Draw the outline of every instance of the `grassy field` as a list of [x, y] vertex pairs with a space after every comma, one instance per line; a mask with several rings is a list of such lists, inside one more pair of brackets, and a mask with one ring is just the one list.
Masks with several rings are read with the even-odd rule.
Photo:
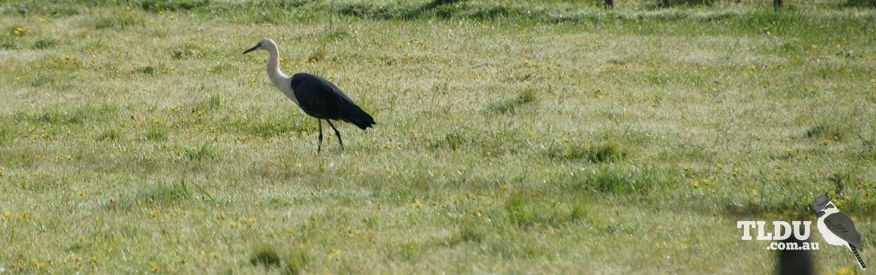
[[[790, 2], [778, 13], [766, 2], [656, 8], [650, 2], [620, 2], [614, 11], [578, 1], [465, 1], [442, 5], [424, 1], [106, 1], [76, 1], [0, 1], [0, 272], [169, 273], [580, 273], [721, 273], [758, 274], [773, 270], [775, 257], [763, 241], [741, 241], [737, 220], [816, 220], [811, 205], [815, 195], [831, 193], [840, 210], [854, 218], [866, 244], [862, 257], [876, 265], [876, 204], [872, 195], [876, 180], [876, 10], [839, 3]], [[378, 122], [366, 133], [347, 123], [340, 124], [346, 148], [343, 152], [329, 130], [321, 154], [316, 154], [317, 123], [275, 89], [265, 73], [266, 53], [240, 54], [265, 36], [278, 41], [284, 73], [309, 72], [331, 79]], [[848, 249], [827, 246], [813, 225], [813, 238], [824, 246], [814, 253], [820, 273], [859, 272]]]

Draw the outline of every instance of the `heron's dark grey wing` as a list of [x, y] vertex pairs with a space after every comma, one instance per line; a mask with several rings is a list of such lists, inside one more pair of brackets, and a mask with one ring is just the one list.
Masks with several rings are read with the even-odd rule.
[[300, 106], [307, 114], [318, 118], [327, 119], [342, 120], [350, 122], [364, 129], [371, 126], [374, 122], [373, 118], [365, 112], [359, 107], [336, 86], [332, 83], [320, 77], [305, 73], [294, 74], [291, 80], [291, 87]]
[[291, 87], [298, 102], [301, 108], [308, 114], [315, 117], [325, 119], [338, 119], [339, 114], [338, 110], [340, 105], [347, 104], [352, 104], [351, 100], [347, 97], [333, 84], [323, 79], [316, 76], [304, 73], [294, 74], [291, 80]]
[[834, 213], [824, 218], [824, 223], [829, 230], [852, 245], [862, 250], [861, 242], [861, 238], [859, 234], [855, 229], [853, 221], [847, 216], [841, 213]]

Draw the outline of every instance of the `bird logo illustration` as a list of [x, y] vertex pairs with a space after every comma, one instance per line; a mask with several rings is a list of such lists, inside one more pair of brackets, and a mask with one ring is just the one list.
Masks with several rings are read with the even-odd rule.
[[827, 242], [832, 245], [839, 246], [844, 246], [850, 249], [853, 253], [858, 263], [863, 270], [866, 270], [866, 266], [858, 252], [863, 250], [860, 234], [856, 230], [852, 220], [847, 216], [839, 211], [839, 209], [832, 203], [830, 198], [826, 195], [822, 195], [815, 198], [814, 209], [817, 213], [817, 226], [819, 231]]

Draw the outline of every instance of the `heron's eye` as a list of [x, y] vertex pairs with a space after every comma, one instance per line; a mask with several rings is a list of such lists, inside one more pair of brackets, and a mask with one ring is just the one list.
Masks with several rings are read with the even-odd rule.
[[828, 208], [834, 208], [834, 205], [833, 204], [829, 204], [825, 207]]

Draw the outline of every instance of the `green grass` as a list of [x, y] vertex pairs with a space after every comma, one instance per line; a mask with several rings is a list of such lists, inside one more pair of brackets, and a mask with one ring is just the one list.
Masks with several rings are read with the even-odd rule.
[[[0, 186], [0, 271], [35, 273], [494, 273], [573, 273], [588, 269], [611, 273], [760, 273], [773, 270], [775, 256], [758, 241], [741, 241], [736, 220], [815, 220], [810, 204], [818, 194], [831, 193], [839, 208], [853, 218], [867, 245], [876, 247], [876, 209], [871, 192], [876, 185], [876, 86], [875, 11], [865, 1], [791, 2], [778, 12], [767, 2], [671, 1], [669, 8], [658, 8], [659, 1], [619, 2], [614, 10], [601, 8], [601, 1], [215, 1], [181, 0], [77, 1], [0, 2]], [[317, 123], [276, 90], [265, 74], [265, 52], [240, 54], [265, 36], [279, 42], [284, 73], [309, 72], [331, 79], [376, 120], [375, 127], [364, 132], [347, 123], [337, 123], [347, 149], [342, 152], [332, 131], [326, 131], [322, 154], [316, 154]], [[853, 258], [843, 248], [826, 246], [817, 232], [812, 235], [824, 245], [816, 254], [819, 273], [854, 270]]]

